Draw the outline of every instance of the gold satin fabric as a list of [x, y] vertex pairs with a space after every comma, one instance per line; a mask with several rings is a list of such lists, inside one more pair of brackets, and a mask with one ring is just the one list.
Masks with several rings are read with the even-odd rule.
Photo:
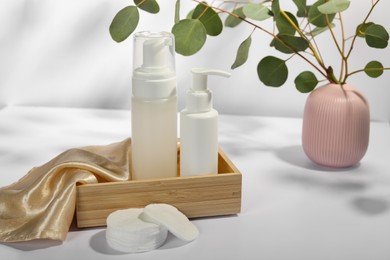
[[13, 242], [37, 239], [44, 239], [65, 240], [74, 215], [76, 200], [76, 184], [118, 181], [125, 181], [130, 179], [130, 139], [126, 139], [120, 142], [104, 146], [91, 146], [71, 149], [57, 156], [42, 166], [31, 169], [25, 176], [15, 183], [0, 189], [0, 242]]

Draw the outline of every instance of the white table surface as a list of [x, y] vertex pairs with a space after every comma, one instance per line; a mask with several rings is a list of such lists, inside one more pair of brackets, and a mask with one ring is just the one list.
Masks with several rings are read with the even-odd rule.
[[[319, 167], [310, 162], [305, 156], [300, 145], [301, 119], [222, 115], [220, 119], [219, 135], [220, 145], [243, 175], [241, 213], [236, 216], [204, 218], [192, 220], [201, 232], [198, 239], [190, 243], [183, 243], [171, 235], [161, 248], [150, 252], [137, 254], [124, 254], [111, 250], [105, 242], [105, 228], [93, 228], [70, 232], [65, 242], [39, 241], [16, 243], [0, 243], [0, 259], [89, 259], [218, 259], [251, 259], [277, 260], [281, 259], [318, 260], [390, 260], [390, 173], [389, 169], [390, 151], [390, 127], [388, 123], [372, 122], [369, 148], [366, 155], [357, 167], [341, 170], [332, 170]], [[42, 164], [69, 148], [94, 144], [106, 144], [122, 140], [130, 136], [130, 111], [88, 109], [27, 107], [9, 106], [0, 110], [0, 186], [5, 186], [19, 179], [31, 168]]]

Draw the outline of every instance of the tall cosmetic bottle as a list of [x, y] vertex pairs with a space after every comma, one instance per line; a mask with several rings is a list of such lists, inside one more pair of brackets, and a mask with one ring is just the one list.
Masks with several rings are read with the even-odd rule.
[[147, 32], [140, 32], [135, 34], [134, 39], [134, 58], [132, 82], [132, 103], [131, 107], [132, 131], [132, 151], [131, 155], [132, 171], [132, 180], [177, 177], [177, 106], [175, 65], [174, 56], [174, 38], [173, 34], [166, 32], [157, 33]]
[[212, 174], [217, 174], [218, 170], [218, 112], [212, 106], [212, 93], [207, 87], [207, 75], [215, 75], [229, 77], [230, 73], [218, 70], [212, 70], [196, 68], [192, 69], [193, 77], [193, 87], [187, 92], [186, 107], [180, 114], [180, 176], [190, 176]]

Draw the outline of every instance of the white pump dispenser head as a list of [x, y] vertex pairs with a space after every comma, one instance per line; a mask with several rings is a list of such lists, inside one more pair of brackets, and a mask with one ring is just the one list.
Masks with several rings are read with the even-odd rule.
[[208, 87], [207, 81], [208, 75], [214, 75], [226, 77], [230, 77], [230, 73], [220, 70], [210, 69], [194, 68], [192, 69], [193, 79], [193, 84], [192, 88], [188, 91], [187, 96], [187, 110], [194, 113], [201, 112], [206, 112], [212, 110], [212, 94]]
[[165, 54], [164, 50], [167, 46], [164, 39], [160, 39], [156, 38], [158, 39], [150, 39], [146, 40], [143, 44], [143, 62], [142, 67], [147, 68], [162, 68], [166, 65], [166, 61]]
[[161, 99], [176, 95], [176, 81], [174, 57], [174, 38], [173, 34], [165, 32], [156, 33], [146, 31], [137, 33], [134, 36], [133, 70], [133, 83], [132, 90], [133, 96], [150, 99]]

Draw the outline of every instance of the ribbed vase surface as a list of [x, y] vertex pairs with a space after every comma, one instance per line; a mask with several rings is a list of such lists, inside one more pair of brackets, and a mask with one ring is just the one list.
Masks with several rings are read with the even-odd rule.
[[303, 120], [302, 143], [304, 151], [309, 158], [317, 164], [329, 167], [346, 167], [353, 166], [361, 160], [367, 151], [369, 140], [370, 117], [369, 112], [369, 105], [364, 95], [355, 88], [347, 84], [343, 85], [329, 84], [324, 86], [317, 88], [308, 96], [305, 107]]

